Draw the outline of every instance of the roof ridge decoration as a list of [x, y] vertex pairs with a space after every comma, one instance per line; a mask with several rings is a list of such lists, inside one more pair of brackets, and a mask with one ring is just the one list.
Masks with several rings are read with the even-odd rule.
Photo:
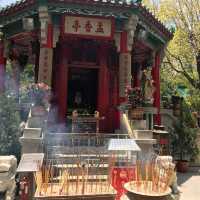
[[16, 3], [13, 3], [7, 6], [2, 8], [1, 10], [0, 8], [0, 16], [6, 16], [12, 13], [19, 12], [19, 11], [32, 5], [35, 3], [36, 3], [37, 0], [22, 0], [20, 1], [16, 1]]
[[150, 10], [145, 7], [145, 6], [141, 4], [141, 1], [133, 0], [48, 0], [48, 2], [55, 3], [74, 3], [81, 4], [96, 5], [111, 6], [116, 6], [124, 8], [130, 8], [139, 9], [139, 10], [142, 14], [145, 17], [155, 25], [166, 35], [171, 39], [173, 36], [173, 35], [158, 18], [150, 12]]
[[[146, 21], [151, 23], [158, 27], [159, 30], [170, 39], [173, 37], [173, 34], [165, 27], [163, 23], [150, 12], [146, 7], [141, 4], [141, 0], [47, 0], [49, 4], [50, 3], [63, 3], [61, 4], [68, 3], [79, 4], [98, 5], [116, 7], [131, 9], [131, 8], [140, 10], [141, 15], [147, 19]], [[3, 16], [7, 16], [14, 13], [24, 9], [36, 3], [37, 3], [38, 0], [22, 0], [12, 4], [11, 5], [1, 9], [0, 12], [0, 17]]]

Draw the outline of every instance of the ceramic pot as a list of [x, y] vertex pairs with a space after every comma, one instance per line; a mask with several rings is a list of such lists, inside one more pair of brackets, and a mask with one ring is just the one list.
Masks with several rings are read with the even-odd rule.
[[163, 193], [155, 193], [149, 194], [144, 192], [138, 191], [138, 189], [136, 187], [134, 188], [131, 187], [132, 183], [130, 181], [129, 183], [125, 183], [124, 186], [124, 187], [127, 191], [126, 195], [127, 195], [130, 200], [168, 200], [169, 198], [170, 193], [171, 195], [171, 190], [170, 188], [166, 188], [168, 189]]
[[176, 167], [178, 172], [184, 173], [188, 172], [189, 168], [189, 162], [185, 160], [179, 160], [178, 162], [177, 160]]
[[129, 111], [130, 118], [134, 120], [142, 120], [143, 119], [144, 109], [141, 107], [135, 107], [137, 108], [133, 108], [130, 110]]

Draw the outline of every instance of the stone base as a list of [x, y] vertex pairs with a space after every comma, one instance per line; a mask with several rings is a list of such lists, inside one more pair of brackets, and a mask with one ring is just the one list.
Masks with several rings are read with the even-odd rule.
[[27, 126], [30, 128], [40, 128], [44, 127], [44, 122], [45, 118], [46, 117], [42, 116], [37, 117], [39, 116], [33, 116], [35, 117], [31, 117], [28, 119]]
[[146, 120], [132, 120], [131, 123], [131, 127], [136, 130], [146, 130], [147, 129], [147, 125]]
[[151, 130], [134, 130], [135, 134], [137, 139], [147, 139], [145, 140], [152, 139], [153, 138], [153, 134]]
[[26, 138], [36, 138], [36, 139], [41, 137], [42, 129], [40, 128], [25, 128], [24, 131], [23, 137]]
[[20, 142], [22, 146], [21, 154], [30, 153], [43, 153], [43, 138], [29, 138], [21, 137], [20, 140]]

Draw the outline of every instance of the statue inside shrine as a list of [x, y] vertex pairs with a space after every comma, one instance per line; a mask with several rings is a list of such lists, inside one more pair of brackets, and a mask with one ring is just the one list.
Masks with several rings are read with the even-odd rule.
[[76, 92], [74, 99], [74, 103], [76, 107], [80, 107], [82, 103], [82, 97], [81, 92]]

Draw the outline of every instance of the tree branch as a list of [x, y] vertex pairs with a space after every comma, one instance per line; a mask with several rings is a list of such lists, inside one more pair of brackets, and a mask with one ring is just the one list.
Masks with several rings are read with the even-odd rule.
[[184, 75], [184, 76], [189, 82], [193, 87], [199, 89], [199, 82], [198, 82], [193, 78], [189, 75], [185, 69], [183, 64], [182, 61], [179, 56], [176, 56], [173, 54], [168, 50], [167, 51], [169, 54], [171, 56], [178, 61], [180, 66], [182, 70], [178, 70], [173, 64], [170, 60], [171, 59], [167, 56], [166, 56], [168, 63], [172, 69], [176, 72], [181, 74]]

